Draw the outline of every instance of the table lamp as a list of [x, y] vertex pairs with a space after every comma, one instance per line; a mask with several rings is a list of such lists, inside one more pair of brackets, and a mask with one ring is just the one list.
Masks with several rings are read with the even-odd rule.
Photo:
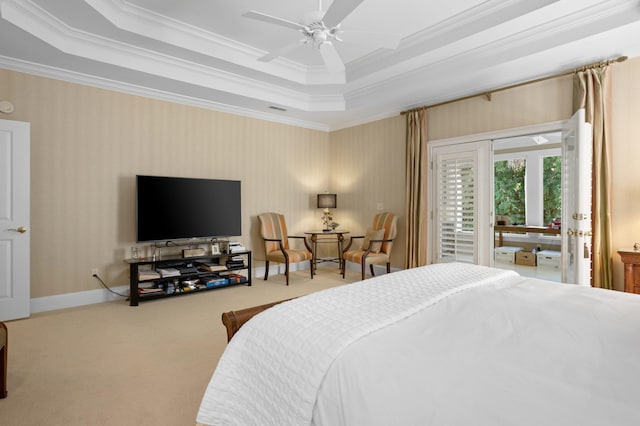
[[325, 193], [326, 194], [317, 194], [317, 208], [321, 208], [324, 209], [322, 220], [324, 225], [323, 232], [328, 232], [332, 231], [331, 225], [333, 221], [333, 217], [329, 209], [337, 207], [337, 195]]

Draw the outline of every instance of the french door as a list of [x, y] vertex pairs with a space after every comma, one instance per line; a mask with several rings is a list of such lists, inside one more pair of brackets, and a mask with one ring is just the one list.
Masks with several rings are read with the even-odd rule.
[[[515, 129], [509, 134], [502, 133], [494, 137], [484, 134], [482, 140], [458, 142], [439, 141], [430, 147], [430, 191], [429, 250], [428, 255], [430, 263], [465, 262], [491, 266], [493, 257], [493, 206], [494, 202], [493, 185], [493, 164], [492, 139], [517, 136], [534, 133], [528, 129]], [[579, 110], [570, 120], [560, 123], [554, 128], [546, 126], [545, 131], [562, 131], [563, 178], [562, 183], [562, 282], [590, 285], [591, 253], [591, 139], [590, 125], [584, 121], [584, 110]]]
[[562, 190], [562, 253], [561, 257], [562, 265], [562, 281], [576, 284], [591, 285], [591, 219], [592, 197], [591, 186], [592, 174], [592, 138], [591, 125], [585, 122], [585, 109], [580, 109], [565, 124], [562, 129], [562, 161], [563, 165], [562, 176], [563, 185]]

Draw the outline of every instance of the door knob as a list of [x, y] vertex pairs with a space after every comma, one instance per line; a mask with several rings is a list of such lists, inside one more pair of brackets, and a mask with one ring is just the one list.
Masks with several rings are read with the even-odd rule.
[[22, 234], [26, 232], [27, 232], [27, 228], [23, 226], [21, 226], [17, 228], [7, 229], [10, 231], [14, 231], [18, 232]]

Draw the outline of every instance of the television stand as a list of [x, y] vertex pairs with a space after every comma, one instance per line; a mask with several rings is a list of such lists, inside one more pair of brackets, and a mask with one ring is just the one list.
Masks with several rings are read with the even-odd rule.
[[233, 253], [224, 253], [185, 258], [176, 256], [159, 260], [153, 258], [131, 259], [126, 260], [130, 268], [130, 306], [139, 306], [138, 302], [201, 292], [229, 286], [244, 284], [251, 286], [251, 273], [252, 269], [251, 250]]

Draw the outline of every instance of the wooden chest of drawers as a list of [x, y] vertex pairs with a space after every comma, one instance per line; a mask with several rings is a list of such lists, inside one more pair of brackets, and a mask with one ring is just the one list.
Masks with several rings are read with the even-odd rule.
[[624, 265], [624, 291], [627, 292], [640, 294], [640, 251], [631, 250], [619, 250], [618, 252]]

